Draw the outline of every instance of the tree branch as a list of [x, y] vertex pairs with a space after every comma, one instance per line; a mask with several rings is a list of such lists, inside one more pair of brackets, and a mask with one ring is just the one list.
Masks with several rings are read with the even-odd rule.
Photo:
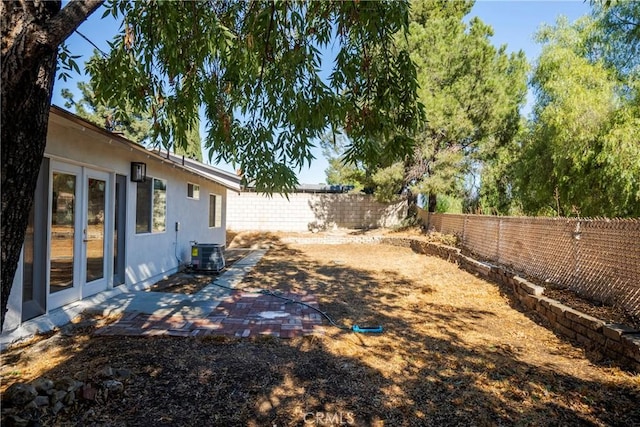
[[10, 81], [19, 83], [24, 73], [36, 66], [42, 58], [55, 53], [58, 47], [82, 22], [102, 4], [104, 0], [75, 0], [68, 4], [63, 10], [59, 10], [59, 3], [33, 2], [26, 1], [20, 2], [3, 3], [2, 14], [2, 75], [3, 86]]
[[275, 5], [275, 1], [271, 5], [271, 12], [269, 24], [266, 35], [265, 50], [260, 70], [260, 74], [256, 90], [256, 93], [259, 93], [259, 89], [262, 83], [264, 70], [266, 63], [267, 58], [270, 54], [270, 40], [272, 28], [274, 23], [276, 10]]
[[49, 22], [43, 27], [38, 38], [41, 43], [50, 47], [55, 48], [74, 32], [79, 26], [83, 22], [100, 6], [103, 4], [104, 0], [73, 0], [57, 14], [51, 18]]

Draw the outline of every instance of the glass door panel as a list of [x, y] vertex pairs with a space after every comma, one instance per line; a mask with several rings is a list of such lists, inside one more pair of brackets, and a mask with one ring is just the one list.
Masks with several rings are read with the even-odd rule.
[[105, 223], [106, 201], [106, 181], [93, 178], [88, 178], [87, 185], [87, 222], [85, 230], [86, 254], [86, 281], [87, 283], [104, 277], [105, 245]]
[[111, 266], [110, 243], [113, 238], [113, 221], [108, 215], [113, 215], [111, 187], [109, 174], [84, 167], [56, 162], [52, 165], [50, 204], [50, 235], [49, 290], [48, 307], [52, 309], [95, 294], [107, 289], [111, 274], [107, 274], [107, 268]]
[[111, 244], [113, 237], [113, 219], [109, 216], [113, 216], [113, 206], [111, 190], [110, 177], [108, 173], [85, 168], [84, 171], [83, 192], [82, 245], [81, 243], [82, 252], [80, 256], [82, 285], [82, 299], [107, 289], [111, 275], [107, 269], [111, 264]]
[[75, 228], [76, 216], [75, 208], [76, 202], [76, 175], [60, 172], [54, 172], [52, 178], [51, 232], [50, 271], [50, 293], [54, 294], [74, 287], [74, 265]]

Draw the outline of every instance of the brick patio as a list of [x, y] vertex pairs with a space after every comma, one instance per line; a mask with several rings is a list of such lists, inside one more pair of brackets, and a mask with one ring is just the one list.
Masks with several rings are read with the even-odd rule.
[[[181, 314], [149, 314], [138, 312], [125, 313], [123, 317], [116, 322], [95, 331], [94, 335], [143, 336], [173, 336], [192, 337], [215, 336], [246, 337], [264, 335], [286, 338], [325, 333], [322, 327], [322, 315], [310, 307], [290, 302], [272, 295], [258, 293], [236, 292], [224, 298], [207, 316], [197, 316]], [[312, 307], [319, 308], [315, 295], [285, 293], [280, 296], [305, 303]]]

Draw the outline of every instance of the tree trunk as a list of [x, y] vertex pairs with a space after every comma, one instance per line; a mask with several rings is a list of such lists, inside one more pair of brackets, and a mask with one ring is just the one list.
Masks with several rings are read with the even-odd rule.
[[416, 221], [418, 217], [418, 207], [417, 203], [418, 199], [418, 195], [413, 193], [414, 192], [409, 191], [407, 197], [407, 218], [411, 221]]
[[1, 186], [2, 190], [0, 243], [1, 247], [1, 287], [0, 330], [4, 324], [7, 305], [25, 234], [29, 214], [33, 201], [36, 183], [45, 148], [50, 105], [56, 68], [57, 46], [102, 3], [88, 0], [84, 2], [69, 3], [64, 12], [60, 12], [61, 1], [25, 1], [3, 2], [0, 7], [2, 29], [1, 142]]
[[437, 212], [436, 211], [437, 205], [437, 196], [434, 192], [433, 194], [430, 193], [428, 197], [428, 212], [433, 213]]

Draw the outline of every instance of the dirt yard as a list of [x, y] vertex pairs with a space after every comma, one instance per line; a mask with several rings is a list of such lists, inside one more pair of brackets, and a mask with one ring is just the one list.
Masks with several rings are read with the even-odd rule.
[[325, 335], [288, 340], [274, 338], [230, 339], [211, 337], [203, 339], [91, 337], [92, 324], [66, 334], [56, 334], [13, 349], [3, 355], [2, 390], [15, 381], [29, 381], [41, 376], [54, 377], [97, 371], [107, 366], [132, 370], [121, 397], [77, 405], [54, 416], [47, 412], [40, 418], [41, 425], [160, 426], [286, 426], [319, 425], [395, 426], [460, 425], [638, 425], [640, 418], [640, 376], [621, 371], [596, 354], [588, 354], [553, 334], [518, 309], [497, 286], [480, 279], [441, 259], [415, 254], [409, 249], [380, 245], [283, 245], [274, 234], [235, 236], [244, 247], [269, 245], [271, 249], [245, 280], [243, 286], [286, 291], [307, 291], [316, 294], [323, 310], [340, 325], [382, 325], [384, 334], [356, 334], [326, 325]]

